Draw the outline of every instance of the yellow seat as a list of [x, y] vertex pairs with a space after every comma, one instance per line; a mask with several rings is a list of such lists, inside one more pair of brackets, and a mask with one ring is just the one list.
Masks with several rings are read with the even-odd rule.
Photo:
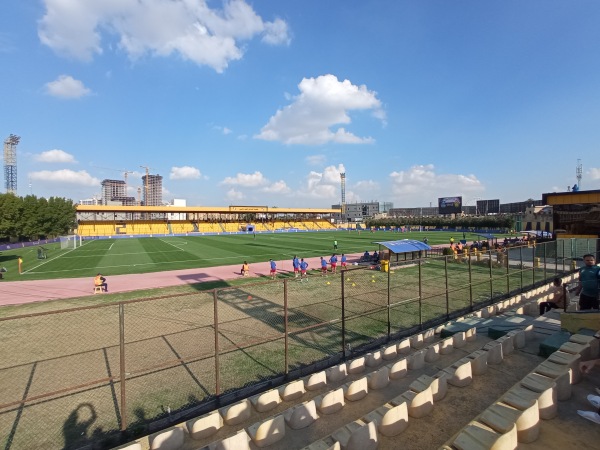
[[93, 292], [94, 294], [98, 293], [102, 293], [103, 291], [102, 286], [94, 286], [94, 290]]

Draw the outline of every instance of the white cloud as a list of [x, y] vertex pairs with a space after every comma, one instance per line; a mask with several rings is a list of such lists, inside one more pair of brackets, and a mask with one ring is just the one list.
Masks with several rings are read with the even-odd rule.
[[262, 39], [262, 41], [268, 44], [273, 45], [289, 45], [291, 41], [287, 23], [281, 19], [277, 18], [272, 22], [265, 24], [265, 33]]
[[314, 78], [304, 78], [298, 86], [300, 94], [294, 98], [291, 104], [279, 110], [270, 119], [268, 124], [264, 126], [256, 138], [270, 141], [280, 141], [287, 144], [294, 144], [317, 145], [329, 142], [360, 144], [371, 143], [375, 141], [370, 137], [359, 137], [348, 131], [343, 127], [334, 128], [338, 125], [342, 124], [346, 125], [352, 123], [348, 112], [356, 110], [371, 110], [378, 119], [384, 120], [385, 116], [381, 103], [373, 91], [369, 91], [365, 85], [359, 86], [353, 85], [349, 80], [339, 81], [336, 76], [328, 74]]
[[412, 166], [408, 171], [393, 171], [390, 175], [392, 186], [392, 193], [396, 203], [411, 206], [421, 206], [430, 202], [437, 205], [437, 198], [442, 197], [460, 195], [465, 196], [465, 195], [482, 193], [485, 189], [481, 182], [475, 175], [449, 174], [436, 174], [433, 164]]
[[262, 173], [257, 171], [252, 174], [247, 174], [239, 173], [234, 177], [226, 177], [220, 184], [227, 185], [236, 185], [246, 187], [258, 187], [266, 185], [269, 183]]
[[379, 189], [379, 183], [375, 181], [371, 180], [362, 180], [364, 181], [360, 181], [355, 184], [355, 189], [373, 191]]
[[322, 172], [310, 171], [306, 178], [306, 184], [299, 194], [317, 199], [322, 199], [335, 200], [339, 198], [341, 194], [341, 182], [340, 173], [345, 172], [344, 164], [340, 164], [337, 166], [328, 166]]
[[46, 151], [36, 155], [32, 155], [37, 162], [50, 163], [76, 163], [74, 156], [62, 150], [56, 149], [52, 150]]
[[590, 168], [588, 172], [587, 172], [591, 179], [594, 180], [600, 179], [600, 168]]
[[187, 166], [183, 166], [181, 167], [172, 167], [170, 172], [169, 179], [173, 180], [192, 179], [197, 179], [201, 177], [201, 173], [198, 168]]
[[245, 198], [245, 196], [243, 192], [239, 191], [234, 188], [231, 188], [226, 194], [226, 198], [229, 200], [237, 201], [241, 200]]
[[252, 174], [247, 174], [239, 173], [234, 177], [227, 177], [219, 184], [227, 186], [234, 186], [227, 194], [227, 198], [233, 199], [242, 194], [234, 188], [237, 187], [243, 188], [245, 193], [256, 192], [283, 195], [291, 193], [292, 191], [283, 180], [272, 182], [260, 172], [257, 171]]
[[232, 131], [232, 130], [226, 127], [218, 126], [219, 125], [214, 125], [213, 128], [214, 129], [221, 132], [223, 135], [227, 135], [233, 132]]
[[90, 94], [91, 90], [85, 87], [81, 81], [77, 80], [70, 76], [66, 75], [60, 75], [56, 80], [45, 84], [46, 93], [55, 97], [67, 99], [75, 99], [83, 97]]
[[84, 170], [79, 171], [75, 171], [67, 169], [61, 169], [63, 170], [51, 171], [47, 171], [30, 172], [28, 175], [31, 180], [37, 180], [43, 182], [68, 184], [72, 185], [91, 186], [98, 187], [100, 184], [100, 180], [92, 176]]
[[278, 181], [273, 183], [261, 189], [262, 192], [274, 194], [288, 194], [292, 191], [291, 190], [287, 185], [285, 181], [281, 180]]
[[312, 156], [307, 156], [306, 159], [307, 164], [314, 166], [316, 166], [324, 164], [326, 160], [326, 156], [324, 155], [310, 155]]
[[288, 44], [290, 39], [287, 23], [280, 19], [269, 22], [264, 21], [244, 0], [233, 0], [225, 1], [222, 9], [211, 8], [206, 0], [47, 0], [43, 0], [46, 7], [46, 13], [39, 22], [38, 33], [41, 42], [60, 54], [88, 61], [103, 51], [102, 41], [108, 35], [118, 36], [120, 47], [132, 60], [147, 55], [164, 57], [174, 55], [201, 65], [206, 65], [221, 73], [231, 61], [242, 59], [243, 53], [242, 42], [262, 34], [262, 40], [269, 44]]

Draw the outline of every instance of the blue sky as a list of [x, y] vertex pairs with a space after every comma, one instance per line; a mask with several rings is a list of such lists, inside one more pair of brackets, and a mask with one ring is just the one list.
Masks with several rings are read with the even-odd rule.
[[99, 195], [102, 178], [122, 179], [121, 170], [131, 171], [128, 181], [131, 196], [141, 184], [142, 165], [163, 176], [164, 201], [183, 198], [191, 206], [261, 205], [287, 207], [327, 207], [340, 201], [340, 172], [346, 172], [346, 201], [388, 201], [399, 207], [435, 206], [438, 197], [462, 195], [464, 204], [474, 204], [476, 199], [499, 199], [504, 203], [542, 197], [543, 192], [564, 191], [575, 183], [577, 159], [583, 164], [582, 189], [600, 189], [600, 7], [598, 0], [467, 1], [311, 0], [298, 1], [106, 0], [3, 0], [0, 5], [0, 58], [2, 69], [0, 88], [0, 137], [21, 136], [18, 152], [18, 195], [63, 196], [77, 201]]

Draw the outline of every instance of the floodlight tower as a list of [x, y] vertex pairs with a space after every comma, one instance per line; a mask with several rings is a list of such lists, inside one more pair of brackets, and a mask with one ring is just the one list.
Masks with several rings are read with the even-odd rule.
[[341, 210], [342, 220], [344, 217], [346, 208], [346, 204], [345, 191], [346, 190], [345, 185], [345, 180], [346, 176], [345, 173], [340, 173], [341, 183]]
[[581, 189], [582, 169], [581, 159], [578, 159], [577, 162], [576, 171], [577, 185], [580, 191]]
[[17, 192], [17, 168], [16, 149], [21, 137], [11, 134], [4, 142], [4, 172], [6, 192], [16, 194]]

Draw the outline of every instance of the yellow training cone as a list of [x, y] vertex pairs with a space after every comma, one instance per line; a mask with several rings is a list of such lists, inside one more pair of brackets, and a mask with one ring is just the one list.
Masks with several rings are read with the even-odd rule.
[[330, 282], [325, 283], [328, 285], [330, 285]]
[[353, 288], [355, 286], [357, 285], [354, 283], [352, 283]]

